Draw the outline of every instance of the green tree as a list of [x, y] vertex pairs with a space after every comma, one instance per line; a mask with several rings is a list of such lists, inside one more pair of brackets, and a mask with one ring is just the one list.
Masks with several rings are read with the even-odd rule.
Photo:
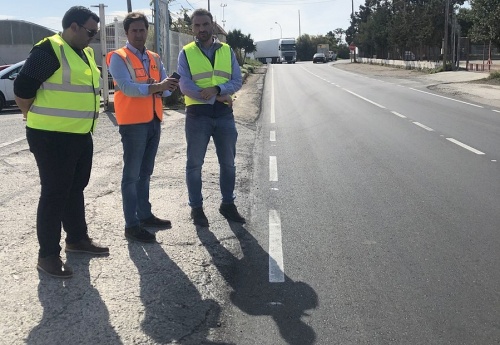
[[472, 11], [470, 8], [460, 8], [457, 15], [457, 20], [460, 27], [461, 32], [461, 36], [466, 37], [468, 37], [471, 33], [471, 29], [474, 23], [474, 21]]
[[244, 63], [246, 54], [256, 51], [256, 46], [250, 34], [246, 35], [242, 34], [241, 30], [237, 29], [228, 32], [226, 39], [227, 39], [227, 44], [229, 44], [235, 53], [237, 60], [241, 67]]
[[492, 43], [500, 46], [500, 0], [471, 0], [471, 12], [473, 20], [473, 25], [471, 29], [471, 33], [472, 39], [478, 42], [482, 41], [490, 43], [490, 48]]
[[307, 34], [304, 34], [298, 38], [296, 42], [297, 59], [300, 61], [305, 61], [312, 60], [312, 56], [316, 53], [316, 46], [312, 43], [311, 36]]

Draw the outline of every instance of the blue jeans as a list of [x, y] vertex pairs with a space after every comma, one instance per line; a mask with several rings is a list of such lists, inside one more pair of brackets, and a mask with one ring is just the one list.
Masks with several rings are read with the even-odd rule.
[[223, 203], [232, 203], [235, 198], [234, 192], [236, 171], [235, 166], [236, 144], [238, 134], [236, 128], [233, 113], [229, 112], [220, 116], [198, 115], [190, 113], [189, 106], [186, 115], [185, 130], [187, 145], [186, 181], [188, 190], [189, 200], [189, 205], [193, 208], [203, 206], [202, 185], [202, 167], [211, 136], [214, 142], [218, 159], [220, 170], [219, 182]]
[[88, 183], [91, 172], [93, 153], [93, 141], [91, 133], [78, 134], [54, 132], [32, 129], [27, 127], [27, 139], [30, 149], [36, 160], [39, 171], [41, 190], [37, 213], [37, 236], [39, 244], [39, 258], [55, 255], [59, 256], [61, 248], [59, 244], [61, 237], [61, 223], [66, 233], [66, 243], [75, 243], [88, 237], [84, 201], [84, 190]]
[[156, 116], [151, 122], [143, 124], [120, 125], [119, 130], [122, 138], [123, 150], [123, 170], [121, 186], [123, 209], [125, 220], [125, 226], [128, 227], [139, 225], [140, 221], [152, 217], [151, 206], [149, 199], [150, 178], [153, 172], [155, 159], [160, 141], [161, 123]]

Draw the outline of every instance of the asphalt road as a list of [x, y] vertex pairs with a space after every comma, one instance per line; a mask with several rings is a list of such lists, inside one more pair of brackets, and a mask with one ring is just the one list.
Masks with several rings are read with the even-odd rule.
[[173, 229], [157, 232], [158, 244], [142, 245], [124, 240], [120, 198], [121, 142], [111, 114], [102, 113], [94, 138], [95, 152], [92, 176], [86, 192], [86, 208], [91, 237], [111, 248], [111, 256], [99, 259], [62, 254], [76, 271], [73, 279], [63, 282], [36, 273], [35, 213], [39, 192], [37, 169], [24, 138], [24, 125], [15, 109], [1, 113], [0, 172], [0, 289], [0, 343], [13, 344], [353, 344], [492, 344], [500, 342], [499, 253], [498, 121], [490, 106], [481, 108], [430, 94], [423, 84], [409, 80], [364, 77], [336, 69], [327, 64], [272, 65], [266, 76], [260, 118], [254, 123], [260, 107], [261, 77], [247, 84], [235, 103], [239, 132], [237, 160], [237, 204], [249, 222], [244, 226], [226, 222], [219, 214], [218, 168], [213, 147], [208, 153], [204, 171], [206, 211], [211, 224], [210, 229], [196, 229], [190, 222], [184, 178], [185, 152], [183, 111], [168, 110], [151, 188], [154, 214], [172, 219]]
[[238, 344], [495, 344], [500, 342], [500, 270], [500, 235], [498, 228], [500, 221], [500, 136], [500, 119], [491, 108], [430, 92], [419, 84], [362, 76], [332, 68], [328, 65], [297, 64], [293, 66], [275, 65], [267, 72], [256, 150], [251, 234], [241, 233], [241, 242], [248, 251], [228, 281], [234, 290], [226, 339]]

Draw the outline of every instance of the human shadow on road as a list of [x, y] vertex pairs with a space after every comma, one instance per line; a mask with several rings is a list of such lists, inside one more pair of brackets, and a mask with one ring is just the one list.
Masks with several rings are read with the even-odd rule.
[[206, 338], [210, 329], [216, 327], [219, 321], [220, 307], [216, 301], [209, 299], [204, 300], [189, 278], [167, 254], [158, 243], [148, 244], [143, 245], [138, 243], [130, 242], [128, 248], [130, 257], [136, 266], [140, 276], [140, 296], [145, 310], [145, 314], [141, 326], [144, 332], [158, 343], [164, 344], [169, 343], [183, 344], [230, 345], [221, 343], [212, 342]]
[[240, 243], [243, 255], [241, 259], [234, 256], [230, 251], [225, 248], [208, 227], [197, 227], [198, 236], [212, 257], [214, 263], [221, 274], [233, 290], [230, 295], [231, 302], [246, 314], [257, 316], [270, 315], [276, 323], [282, 337], [288, 344], [297, 345], [305, 345], [314, 344], [316, 337], [314, 330], [301, 320], [302, 316], [307, 316], [306, 311], [318, 307], [317, 293], [308, 285], [302, 282], [295, 282], [285, 275], [285, 281], [281, 283], [270, 283], [268, 267], [269, 255], [260, 245], [254, 237], [240, 224], [232, 222], [227, 222]]
[[[108, 310], [99, 293], [92, 285], [89, 269], [89, 264], [92, 257], [87, 255], [68, 253], [67, 258], [67, 263], [75, 272], [71, 279], [65, 280], [49, 277], [42, 273], [39, 273], [38, 297], [43, 308], [43, 316], [38, 325], [32, 329], [25, 342], [30, 345], [86, 344], [98, 344], [121, 345], [121, 340], [110, 323]], [[103, 258], [95, 260], [107, 260]]]

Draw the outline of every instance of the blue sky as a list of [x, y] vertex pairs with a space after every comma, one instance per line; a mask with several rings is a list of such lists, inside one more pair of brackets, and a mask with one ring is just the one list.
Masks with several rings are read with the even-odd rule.
[[[272, 38], [279, 38], [282, 32], [283, 37], [299, 37], [299, 23], [300, 25], [300, 33], [314, 35], [324, 34], [339, 27], [345, 30], [349, 26], [352, 3], [353, 2], [355, 12], [364, 1], [358, 0], [216, 0], [175, 0], [169, 5], [171, 12], [176, 13], [182, 8], [191, 9], [200, 7], [207, 8], [210, 1], [210, 9], [219, 24], [227, 30], [239, 29], [245, 34], [250, 34], [254, 41], [266, 40]], [[91, 7], [102, 3], [107, 6], [105, 10], [106, 16], [123, 16], [127, 10], [127, 0], [103, 0], [102, 2], [85, 0], [78, 1], [54, 0], [49, 1], [31, 0], [24, 0], [17, 2], [9, 2], [3, 0], [2, 9], [0, 13], [0, 19], [17, 19], [36, 23], [55, 30], [60, 30], [62, 17], [68, 8], [75, 5], [87, 6], [99, 14], [99, 7]], [[149, 0], [132, 0], [132, 10], [141, 10], [147, 15], [151, 15]]]

